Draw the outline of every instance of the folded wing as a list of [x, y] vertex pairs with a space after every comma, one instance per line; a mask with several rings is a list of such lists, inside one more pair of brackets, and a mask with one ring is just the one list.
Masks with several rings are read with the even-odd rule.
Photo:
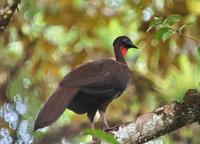
[[61, 81], [60, 85], [67, 86], [86, 87], [111, 87], [114, 79], [113, 76], [118, 72], [115, 72], [116, 66], [116, 62], [112, 60], [108, 59], [104, 59], [93, 62], [87, 63], [75, 69], [66, 75], [62, 81]]

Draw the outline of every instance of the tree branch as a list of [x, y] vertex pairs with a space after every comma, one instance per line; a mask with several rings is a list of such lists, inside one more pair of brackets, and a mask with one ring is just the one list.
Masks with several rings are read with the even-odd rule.
[[0, 8], [0, 33], [4, 31], [6, 27], [9, 23], [11, 19], [12, 16], [17, 8], [20, 1], [21, 0], [12, 0], [8, 2], [7, 2], [6, 6], [4, 8]]
[[143, 143], [151, 140], [166, 134], [180, 128], [192, 123], [200, 121], [200, 93], [196, 92], [198, 91], [194, 89], [190, 90], [187, 91], [185, 95], [182, 102], [174, 102], [170, 104], [168, 104], [155, 110], [154, 112], [148, 113], [142, 116], [138, 117], [135, 121], [125, 124], [122, 125], [116, 128], [111, 129], [108, 133], [112, 133], [117, 140], [121, 143], [128, 143], [126, 142], [135, 143]]

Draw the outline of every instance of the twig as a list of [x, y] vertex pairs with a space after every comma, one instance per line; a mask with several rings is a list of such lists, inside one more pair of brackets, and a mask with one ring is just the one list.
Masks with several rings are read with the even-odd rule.
[[188, 35], [181, 33], [179, 33], [175, 32], [178, 34], [186, 38], [196, 42], [198, 44], [200, 44], [200, 40], [194, 38]]
[[164, 26], [169, 28], [175, 32], [177, 34], [182, 36], [195, 42], [198, 44], [200, 44], [200, 40], [197, 39], [185, 34], [180, 32], [176, 29], [172, 27], [165, 24], [163, 24]]

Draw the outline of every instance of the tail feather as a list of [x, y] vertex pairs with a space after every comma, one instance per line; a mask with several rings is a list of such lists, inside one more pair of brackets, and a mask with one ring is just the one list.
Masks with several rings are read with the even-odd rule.
[[41, 109], [37, 116], [34, 126], [34, 131], [40, 128], [42, 128], [49, 125], [57, 120], [64, 111], [66, 108], [70, 103], [72, 99], [77, 93], [79, 89], [74, 87], [64, 87], [60, 86], [52, 95], [46, 102]]

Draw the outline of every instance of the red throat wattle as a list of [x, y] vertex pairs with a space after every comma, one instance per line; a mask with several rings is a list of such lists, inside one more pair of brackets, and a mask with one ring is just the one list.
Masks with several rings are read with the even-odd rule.
[[124, 58], [126, 56], [128, 49], [124, 47], [122, 47], [121, 50], [121, 52]]

